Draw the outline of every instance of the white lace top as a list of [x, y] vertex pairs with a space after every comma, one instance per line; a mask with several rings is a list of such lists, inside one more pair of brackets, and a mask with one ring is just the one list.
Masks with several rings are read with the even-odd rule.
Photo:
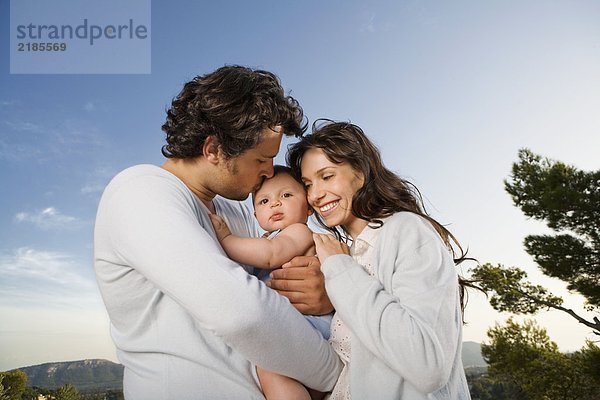
[[[331, 326], [331, 335], [329, 342], [344, 364], [343, 369], [331, 394], [327, 399], [330, 400], [351, 400], [350, 387], [349, 365], [351, 361], [351, 332], [348, 326], [341, 320], [337, 314], [334, 314]], [[376, 262], [376, 254], [375, 247], [379, 235], [380, 229], [374, 229], [367, 226], [356, 239], [350, 249], [351, 254], [355, 261], [363, 267], [369, 275], [373, 276], [374, 270], [373, 266]]]

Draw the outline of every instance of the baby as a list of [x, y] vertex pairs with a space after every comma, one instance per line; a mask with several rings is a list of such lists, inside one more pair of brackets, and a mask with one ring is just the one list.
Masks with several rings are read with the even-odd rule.
[[[296, 256], [311, 256], [316, 254], [311, 230], [306, 225], [308, 217], [313, 212], [308, 203], [303, 185], [293, 178], [290, 168], [276, 165], [273, 177], [266, 179], [253, 195], [254, 214], [259, 224], [266, 232], [262, 238], [247, 238], [232, 235], [226, 223], [218, 216], [214, 214], [210, 215], [217, 237], [226, 253], [232, 260], [259, 268], [268, 269], [276, 269]], [[268, 400], [281, 399], [311, 399], [310, 394], [304, 386], [291, 378], [276, 374], [257, 367], [257, 371], [264, 394]], [[306, 316], [307, 320], [322, 334], [325, 339], [329, 339], [331, 315], [324, 316]]]

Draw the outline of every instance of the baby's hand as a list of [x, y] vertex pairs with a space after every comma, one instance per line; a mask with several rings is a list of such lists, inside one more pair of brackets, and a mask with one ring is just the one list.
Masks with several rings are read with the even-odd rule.
[[216, 233], [217, 237], [220, 243], [225, 237], [231, 235], [231, 232], [224, 220], [219, 216], [216, 214], [212, 214], [213, 213], [209, 214], [210, 218]]

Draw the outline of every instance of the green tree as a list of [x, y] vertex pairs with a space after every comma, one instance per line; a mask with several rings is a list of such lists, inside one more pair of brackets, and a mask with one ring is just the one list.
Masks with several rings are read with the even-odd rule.
[[65, 385], [57, 389], [57, 390], [54, 397], [56, 400], [79, 400], [81, 399], [81, 395], [77, 389], [71, 384], [65, 384]]
[[536, 400], [558, 399], [567, 400], [587, 400], [597, 399], [600, 388], [597, 379], [590, 375], [589, 367], [592, 367], [587, 359], [590, 355], [597, 356], [598, 347], [590, 343], [582, 351], [571, 354], [561, 353], [555, 343], [551, 341], [544, 329], [539, 327], [533, 321], [527, 320], [522, 325], [510, 318], [504, 326], [496, 325], [487, 332], [491, 343], [482, 345], [482, 354], [489, 364], [488, 373], [491, 381], [498, 384], [505, 384], [518, 390], [510, 398]]
[[578, 351], [569, 355], [573, 362], [574, 368], [582, 374], [589, 378], [589, 384], [596, 388], [597, 398], [600, 398], [600, 372], [600, 348], [595, 343], [588, 341], [585, 347]]
[[10, 400], [10, 398], [7, 392], [9, 388], [5, 388], [3, 383], [4, 377], [5, 379], [4, 375], [0, 375], [0, 400]]
[[[10, 400], [21, 400], [27, 384], [28, 377], [23, 371], [19, 370], [13, 370], [15, 371], [1, 372], [0, 377], [2, 377], [2, 389], [0, 392], [1, 394], [3, 391], [3, 396]], [[5, 400], [1, 396], [0, 399]]]
[[122, 391], [120, 390], [109, 390], [107, 393], [107, 400], [124, 400], [124, 396]]
[[467, 374], [467, 378], [470, 389], [470, 393], [472, 400], [527, 400], [527, 397], [517, 388], [513, 385], [505, 382], [496, 382], [489, 378], [488, 373], [475, 377], [469, 377]]
[[38, 389], [38, 388], [27, 386], [29, 387], [26, 387], [24, 392], [22, 396], [22, 400], [37, 400], [40, 394], [42, 394]]
[[[513, 164], [511, 178], [505, 181], [505, 189], [512, 197], [514, 204], [522, 210], [526, 216], [545, 222], [556, 233], [551, 235], [530, 235], [525, 238], [525, 249], [534, 259], [543, 273], [566, 282], [569, 290], [580, 294], [585, 298], [587, 311], [597, 313], [600, 308], [600, 171], [586, 172], [560, 162], [543, 158], [523, 148], [519, 153], [519, 161]], [[544, 287], [530, 283], [525, 272], [518, 268], [486, 263], [472, 270], [472, 276], [491, 297], [489, 302], [495, 309], [520, 314], [532, 314], [542, 309], [556, 309], [564, 312], [592, 329], [594, 333], [600, 335], [600, 321], [597, 315], [590, 318], [583, 317], [572, 310], [563, 307], [563, 299], [551, 293]]]

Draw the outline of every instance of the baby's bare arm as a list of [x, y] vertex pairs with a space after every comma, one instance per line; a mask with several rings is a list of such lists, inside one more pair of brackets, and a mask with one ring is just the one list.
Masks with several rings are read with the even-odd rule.
[[219, 217], [211, 213], [211, 219], [219, 240], [224, 250], [231, 259], [240, 263], [254, 266], [259, 268], [270, 269], [278, 268], [283, 264], [298, 255], [303, 255], [314, 245], [312, 237], [312, 233], [306, 225], [298, 223], [289, 226], [282, 230], [276, 237], [271, 240], [264, 238], [249, 238], [236, 236], [231, 233], [223, 220]]

